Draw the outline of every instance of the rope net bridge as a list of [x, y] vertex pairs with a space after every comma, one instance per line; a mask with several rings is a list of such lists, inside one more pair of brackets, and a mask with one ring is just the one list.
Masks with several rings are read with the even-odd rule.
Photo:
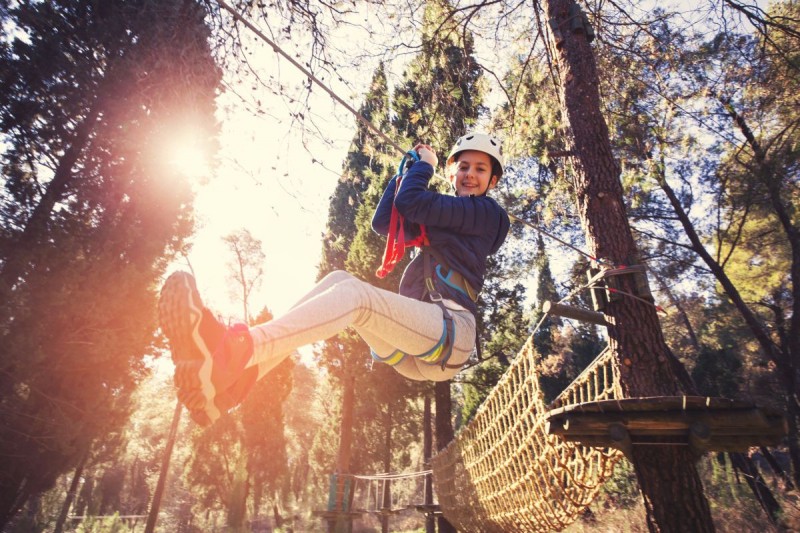
[[623, 398], [618, 369], [609, 349], [604, 350], [550, 405], [545, 406], [536, 371], [537, 358], [532, 335], [473, 418], [447, 447], [432, 458], [433, 478], [439, 505], [444, 515], [458, 530], [467, 532], [544, 531], [560, 530], [571, 524], [592, 501], [621, 458], [637, 445], [689, 445], [699, 454], [709, 450], [744, 451], [750, 446], [777, 445], [786, 433], [786, 421], [780, 413], [761, 410], [749, 403], [717, 398], [687, 397]]
[[[460, 531], [544, 531], [559, 530], [570, 524], [593, 499], [601, 486], [612, 475], [615, 464], [623, 456], [619, 450], [604, 448], [588, 448], [548, 434], [546, 416], [549, 409], [544, 403], [536, 372], [536, 354], [531, 337], [473, 418], [447, 447], [432, 459], [436, 492], [444, 515]], [[554, 401], [558, 405], [584, 400], [611, 400], [622, 397], [618, 378], [611, 362], [610, 351], [606, 350]]]

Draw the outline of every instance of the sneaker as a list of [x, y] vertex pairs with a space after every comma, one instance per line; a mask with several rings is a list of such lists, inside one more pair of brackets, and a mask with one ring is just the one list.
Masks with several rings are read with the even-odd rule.
[[241, 403], [256, 381], [258, 371], [257, 367], [244, 368], [253, 353], [253, 344], [247, 328], [243, 323], [227, 328], [204, 306], [197, 290], [194, 277], [185, 272], [176, 272], [169, 276], [162, 287], [159, 303], [159, 317], [161, 328], [169, 340], [175, 369], [174, 379], [179, 400], [189, 411], [193, 419], [201, 425], [209, 425], [229, 409]]

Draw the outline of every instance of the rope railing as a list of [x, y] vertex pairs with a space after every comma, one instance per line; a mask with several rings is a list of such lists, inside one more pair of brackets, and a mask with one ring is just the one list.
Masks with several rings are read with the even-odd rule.
[[622, 398], [618, 377], [609, 350], [604, 351], [550, 406], [545, 406], [536, 371], [537, 356], [531, 337], [470, 422], [460, 430], [454, 441], [432, 459], [434, 482], [439, 503], [445, 516], [458, 530], [467, 532], [538, 531], [560, 530], [573, 522], [593, 499], [602, 485], [611, 475], [622, 454], [614, 449], [584, 447], [547, 434], [545, 415], [552, 408], [593, 400]]
[[600, 355], [595, 358], [568, 387], [552, 401], [548, 409], [553, 409], [591, 401], [618, 399], [622, 398], [622, 392], [620, 386], [620, 379], [618, 367], [614, 365], [610, 349], [606, 348]]

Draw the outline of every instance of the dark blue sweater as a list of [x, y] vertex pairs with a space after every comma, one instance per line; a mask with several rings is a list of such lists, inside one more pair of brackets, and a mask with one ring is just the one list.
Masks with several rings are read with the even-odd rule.
[[[427, 185], [435, 170], [430, 164], [421, 161], [413, 164], [402, 179], [400, 189], [395, 196], [396, 178], [390, 180], [377, 207], [372, 220], [372, 227], [378, 233], [384, 235], [388, 234], [392, 203], [405, 218], [406, 239], [411, 240], [420, 234], [419, 224], [425, 225], [431, 247], [438, 252], [450, 268], [459, 271], [476, 291], [480, 291], [484, 283], [487, 257], [497, 251], [504, 241], [509, 229], [508, 214], [493, 199], [486, 196], [474, 197], [459, 197], [441, 194], [428, 190]], [[406, 269], [400, 283], [400, 294], [422, 300], [425, 294], [424, 269], [421, 254], [417, 254]], [[477, 315], [477, 307], [466, 295], [444, 283], [438, 276], [434, 275], [435, 286], [444, 298], [454, 300]]]

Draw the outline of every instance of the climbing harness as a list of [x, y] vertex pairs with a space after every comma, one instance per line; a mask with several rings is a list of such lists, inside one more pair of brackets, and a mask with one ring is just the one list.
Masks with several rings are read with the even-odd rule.
[[[426, 294], [431, 302], [439, 306], [443, 314], [443, 333], [437, 344], [424, 353], [415, 355], [398, 350], [386, 357], [381, 357], [372, 349], [371, 354], [373, 359], [393, 366], [398, 364], [409, 355], [429, 365], [439, 365], [443, 371], [447, 368], [460, 368], [463, 364], [452, 365], [448, 364], [455, 340], [455, 327], [451, 313], [447, 308], [440, 293], [436, 291], [432, 281], [431, 264], [425, 252], [430, 246], [422, 246], [425, 275]], [[388, 248], [388, 237], [387, 239], [387, 250]]]
[[373, 359], [382, 363], [394, 366], [404, 360], [406, 356], [410, 356], [431, 366], [440, 365], [443, 371], [446, 368], [459, 368], [463, 365], [451, 365], [447, 363], [452, 353], [452, 349], [455, 333], [452, 318], [447, 311], [447, 315], [443, 320], [443, 333], [440, 339], [434, 347], [424, 353], [416, 355], [406, 353], [400, 350], [396, 350], [386, 357], [382, 357], [373, 350], [370, 351]]
[[429, 293], [434, 291], [433, 276], [433, 272], [445, 284], [467, 296], [472, 302], [478, 302], [478, 293], [461, 273], [449, 267], [444, 259], [438, 251], [429, 246], [424, 246], [422, 250], [424, 265], [424, 271], [426, 288]]

